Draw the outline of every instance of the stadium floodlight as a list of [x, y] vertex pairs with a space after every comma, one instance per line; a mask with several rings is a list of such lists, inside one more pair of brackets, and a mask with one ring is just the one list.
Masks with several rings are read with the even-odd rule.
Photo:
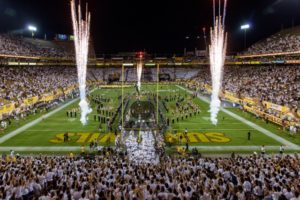
[[37, 31], [37, 27], [30, 25], [29, 24], [28, 29], [29, 31], [36, 32]]
[[241, 26], [241, 30], [245, 31], [244, 32], [244, 49], [246, 49], [247, 43], [247, 30], [250, 29], [250, 24], [245, 24]]
[[32, 37], [33, 39], [36, 31], [37, 33], [37, 27], [30, 25], [27, 27], [29, 31], [31, 31]]
[[245, 24], [241, 26], [241, 30], [246, 30], [250, 28], [250, 25], [249, 24]]

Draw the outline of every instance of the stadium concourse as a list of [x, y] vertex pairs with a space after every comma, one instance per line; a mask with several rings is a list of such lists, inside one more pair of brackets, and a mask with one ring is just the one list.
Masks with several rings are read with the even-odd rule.
[[55, 42], [29, 39], [5, 34], [0, 35], [0, 119], [1, 123], [0, 142], [0, 150], [3, 154], [0, 159], [0, 199], [158, 199], [266, 199], [281, 199], [298, 200], [300, 191], [300, 135], [300, 86], [299, 33], [293, 29], [268, 38], [265, 43], [252, 45], [246, 53], [228, 58], [225, 68], [221, 96], [223, 106], [219, 115], [219, 123], [216, 127], [209, 123], [208, 103], [211, 90], [211, 84], [208, 60], [204, 57], [157, 58], [147, 55], [144, 61], [145, 67], [142, 82], [142, 91], [137, 91], [134, 85], [137, 77], [135, 67], [136, 60], [133, 54], [124, 59], [120, 54], [115, 57], [96, 59], [93, 52], [90, 56], [90, 61], [87, 76], [89, 94], [88, 98], [93, 109], [86, 127], [79, 124], [77, 76], [73, 57], [74, 52], [68, 50], [67, 45]]

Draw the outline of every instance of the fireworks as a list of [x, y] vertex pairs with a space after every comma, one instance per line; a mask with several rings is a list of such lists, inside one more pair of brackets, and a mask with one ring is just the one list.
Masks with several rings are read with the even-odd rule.
[[214, 25], [211, 29], [211, 45], [209, 46], [210, 60], [210, 66], [212, 81], [212, 91], [210, 107], [210, 111], [211, 115], [210, 119], [213, 124], [216, 125], [218, 121], [217, 116], [220, 109], [221, 103], [219, 96], [222, 84], [223, 72], [224, 64], [226, 55], [227, 41], [227, 33], [225, 33], [225, 22], [226, 12], [227, 0], [224, 1], [223, 17], [222, 19], [221, 12], [221, 4], [220, 0], [219, 1], [219, 14], [216, 18], [215, 13], [215, 0], [213, 0]]
[[74, 38], [75, 48], [78, 79], [80, 94], [80, 101], [79, 105], [81, 110], [81, 116], [80, 121], [84, 126], [87, 122], [87, 115], [92, 111], [86, 99], [86, 77], [88, 57], [89, 42], [90, 34], [90, 21], [91, 17], [88, 11], [88, 6], [86, 5], [85, 19], [82, 18], [81, 6], [78, 4], [78, 10], [76, 10], [75, 1], [76, 0], [72, 0], [71, 3], [72, 20], [73, 22]]
[[141, 80], [143, 65], [142, 58], [140, 58], [138, 63], [137, 64], [137, 87], [140, 93], [141, 87]]

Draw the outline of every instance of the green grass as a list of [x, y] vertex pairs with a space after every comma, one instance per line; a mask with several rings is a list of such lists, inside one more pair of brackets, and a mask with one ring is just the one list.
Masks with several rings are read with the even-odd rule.
[[[99, 122], [94, 121], [94, 114], [97, 114], [96, 111], [95, 105], [92, 104], [93, 112], [89, 116], [89, 120], [87, 125], [83, 126], [80, 121], [80, 117], [78, 113], [76, 118], [71, 118], [66, 116], [66, 112], [77, 107], [79, 100], [74, 103], [46, 119], [16, 136], [3, 143], [2, 146], [79, 146], [80, 144], [73, 142], [62, 143], [56, 144], [49, 141], [52, 139], [54, 139], [57, 134], [66, 133], [64, 132], [73, 133], [102, 133], [107, 131], [107, 127], [104, 123], [101, 130], [99, 130]], [[113, 99], [103, 107], [107, 107], [111, 106], [116, 108], [118, 104], [118, 97], [121, 92], [121, 89], [104, 89], [93, 92], [93, 95], [101, 94], [104, 98], [105, 97]], [[131, 92], [131, 89], [126, 89], [125, 92]]]
[[[40, 117], [45, 114], [46, 114], [46, 111], [42, 110], [38, 110], [38, 113], [34, 114], [31, 114], [29, 115], [25, 118], [21, 119], [17, 121], [18, 120], [11, 120], [11, 125], [8, 126], [4, 131], [0, 132], [0, 136], [2, 136], [6, 135], [6, 134], [11, 132], [28, 123]], [[49, 112], [53, 110], [54, 109], [50, 109]]]
[[[183, 132], [187, 127], [188, 132], [203, 133], [213, 133], [215, 132], [220, 133], [224, 133], [226, 137], [230, 139], [230, 142], [226, 143], [202, 143], [190, 144], [193, 145], [206, 145], [213, 146], [211, 145], [220, 146], [222, 145], [227, 146], [239, 146], [262, 145], [270, 145], [275, 146], [280, 145], [280, 143], [269, 137], [259, 132], [237, 120], [226, 114], [222, 112], [219, 113], [218, 118], [219, 122], [216, 126], [211, 124], [210, 121], [209, 104], [198, 99], [194, 97], [193, 102], [199, 105], [201, 113], [189, 118], [182, 121], [180, 119], [179, 123], [175, 122], [175, 124], [169, 129], [169, 133], [176, 129], [179, 132]], [[177, 86], [164, 86], [172, 90], [181, 95], [185, 97], [187, 93], [181, 89], [179, 90]], [[248, 131], [251, 131], [251, 139], [249, 142], [247, 139], [247, 135]], [[172, 114], [168, 114], [169, 117], [173, 119]]]
[[242, 110], [235, 108], [229, 108], [230, 111], [237, 114], [250, 121], [255, 123], [255, 124], [259, 125], [281, 137], [293, 143], [300, 145], [300, 135], [298, 134], [297, 134], [293, 137], [291, 136], [289, 131], [285, 130], [284, 132], [282, 129], [282, 127], [280, 127], [277, 125], [270, 122], [268, 124], [262, 119], [258, 119], [252, 114], [247, 112], [243, 112]]
[[[207, 146], [257, 146], [261, 145], [274, 146], [278, 146], [281, 144], [273, 139], [233, 118], [222, 112], [218, 115], [219, 122], [217, 126], [211, 125], [209, 118], [210, 114], [208, 104], [196, 98], [191, 100], [200, 107], [201, 113], [177, 123], [171, 124], [167, 131], [169, 133], [175, 130], [179, 133], [184, 131], [186, 127], [189, 133], [222, 133], [225, 137], [230, 139], [230, 141], [225, 143], [209, 142], [200, 142], [190, 144], [190, 146], [196, 145]], [[75, 142], [80, 138], [79, 136], [73, 137], [71, 141], [64, 143], [54, 143], [49, 141], [55, 139], [56, 135], [66, 132], [73, 133], [86, 133], [91, 135], [94, 133], [98, 133], [103, 138], [107, 132], [106, 126], [104, 124], [101, 130], [99, 130], [99, 122], [95, 122], [93, 117], [96, 112], [95, 105], [91, 104], [94, 112], [89, 115], [89, 120], [87, 126], [82, 126], [79, 120], [80, 117], [78, 113], [76, 118], [67, 118], [66, 111], [78, 107], [78, 101], [77, 101], [48, 118], [1, 144], [1, 146], [7, 147], [14, 146], [22, 146], [26, 147], [35, 146], [80, 146], [83, 144]], [[272, 124], [268, 124], [256, 119], [249, 114], [243, 112], [238, 109], [230, 109], [229, 110], [247, 119], [296, 144], [300, 144], [299, 137], [294, 138], [290, 138], [287, 132], [284, 132], [278, 129], [278, 126]], [[101, 95], [104, 97], [112, 100], [104, 106], [115, 112], [120, 103], [118, 98], [121, 94], [121, 89], [113, 88], [115, 89], [99, 89], [93, 92], [93, 95]], [[163, 85], [159, 87], [159, 93], [161, 97], [179, 94], [187, 98], [189, 96], [186, 91], [183, 90], [174, 85]], [[5, 134], [43, 115], [43, 113], [37, 115], [28, 117], [26, 120], [20, 122], [20, 124], [13, 123], [5, 132]], [[146, 85], [142, 86], [142, 91], [156, 92], [156, 85]], [[135, 92], [134, 87], [124, 89], [124, 94], [131, 95]], [[165, 114], [166, 118], [172, 119], [177, 117], [170, 112]], [[176, 108], [174, 106], [175, 102], [173, 102], [166, 104], [171, 110]], [[251, 140], [247, 141], [247, 132], [251, 130]], [[110, 145], [112, 145], [114, 141], [110, 141]], [[118, 115], [118, 120], [121, 118]]]

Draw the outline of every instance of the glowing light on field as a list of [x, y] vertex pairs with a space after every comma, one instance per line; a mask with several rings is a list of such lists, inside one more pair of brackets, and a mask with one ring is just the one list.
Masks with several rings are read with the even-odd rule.
[[137, 85], [139, 92], [141, 89], [141, 79], [143, 66], [142, 59], [140, 59], [137, 65]]
[[215, 126], [218, 122], [217, 117], [221, 106], [221, 102], [219, 98], [220, 88], [221, 90], [222, 85], [223, 71], [226, 54], [227, 42], [227, 34], [225, 31], [225, 22], [226, 14], [227, 0], [224, 1], [223, 16], [222, 19], [221, 12], [221, 4], [220, 0], [219, 1], [219, 14], [216, 18], [215, 13], [215, 0], [213, 0], [214, 18], [214, 26], [212, 27], [210, 32], [211, 36], [211, 43], [209, 47], [210, 62], [210, 66], [212, 82], [212, 90], [210, 108], [210, 115], [211, 113], [210, 120]]
[[143, 52], [139, 52], [138, 54], [139, 62], [137, 64], [137, 86], [139, 93], [141, 89], [141, 81], [143, 66], [143, 61], [142, 63], [143, 56]]
[[80, 121], [84, 126], [87, 122], [87, 115], [93, 111], [89, 106], [89, 105], [86, 99], [86, 76], [88, 57], [89, 42], [90, 34], [90, 23], [91, 17], [88, 11], [88, 6], [86, 5], [85, 19], [82, 18], [81, 6], [79, 4], [77, 11], [75, 4], [75, 0], [71, 0], [71, 7], [73, 26], [74, 34], [74, 38], [76, 57], [77, 71], [78, 75], [78, 79], [80, 94], [80, 101], [79, 105], [81, 110], [81, 116]]

